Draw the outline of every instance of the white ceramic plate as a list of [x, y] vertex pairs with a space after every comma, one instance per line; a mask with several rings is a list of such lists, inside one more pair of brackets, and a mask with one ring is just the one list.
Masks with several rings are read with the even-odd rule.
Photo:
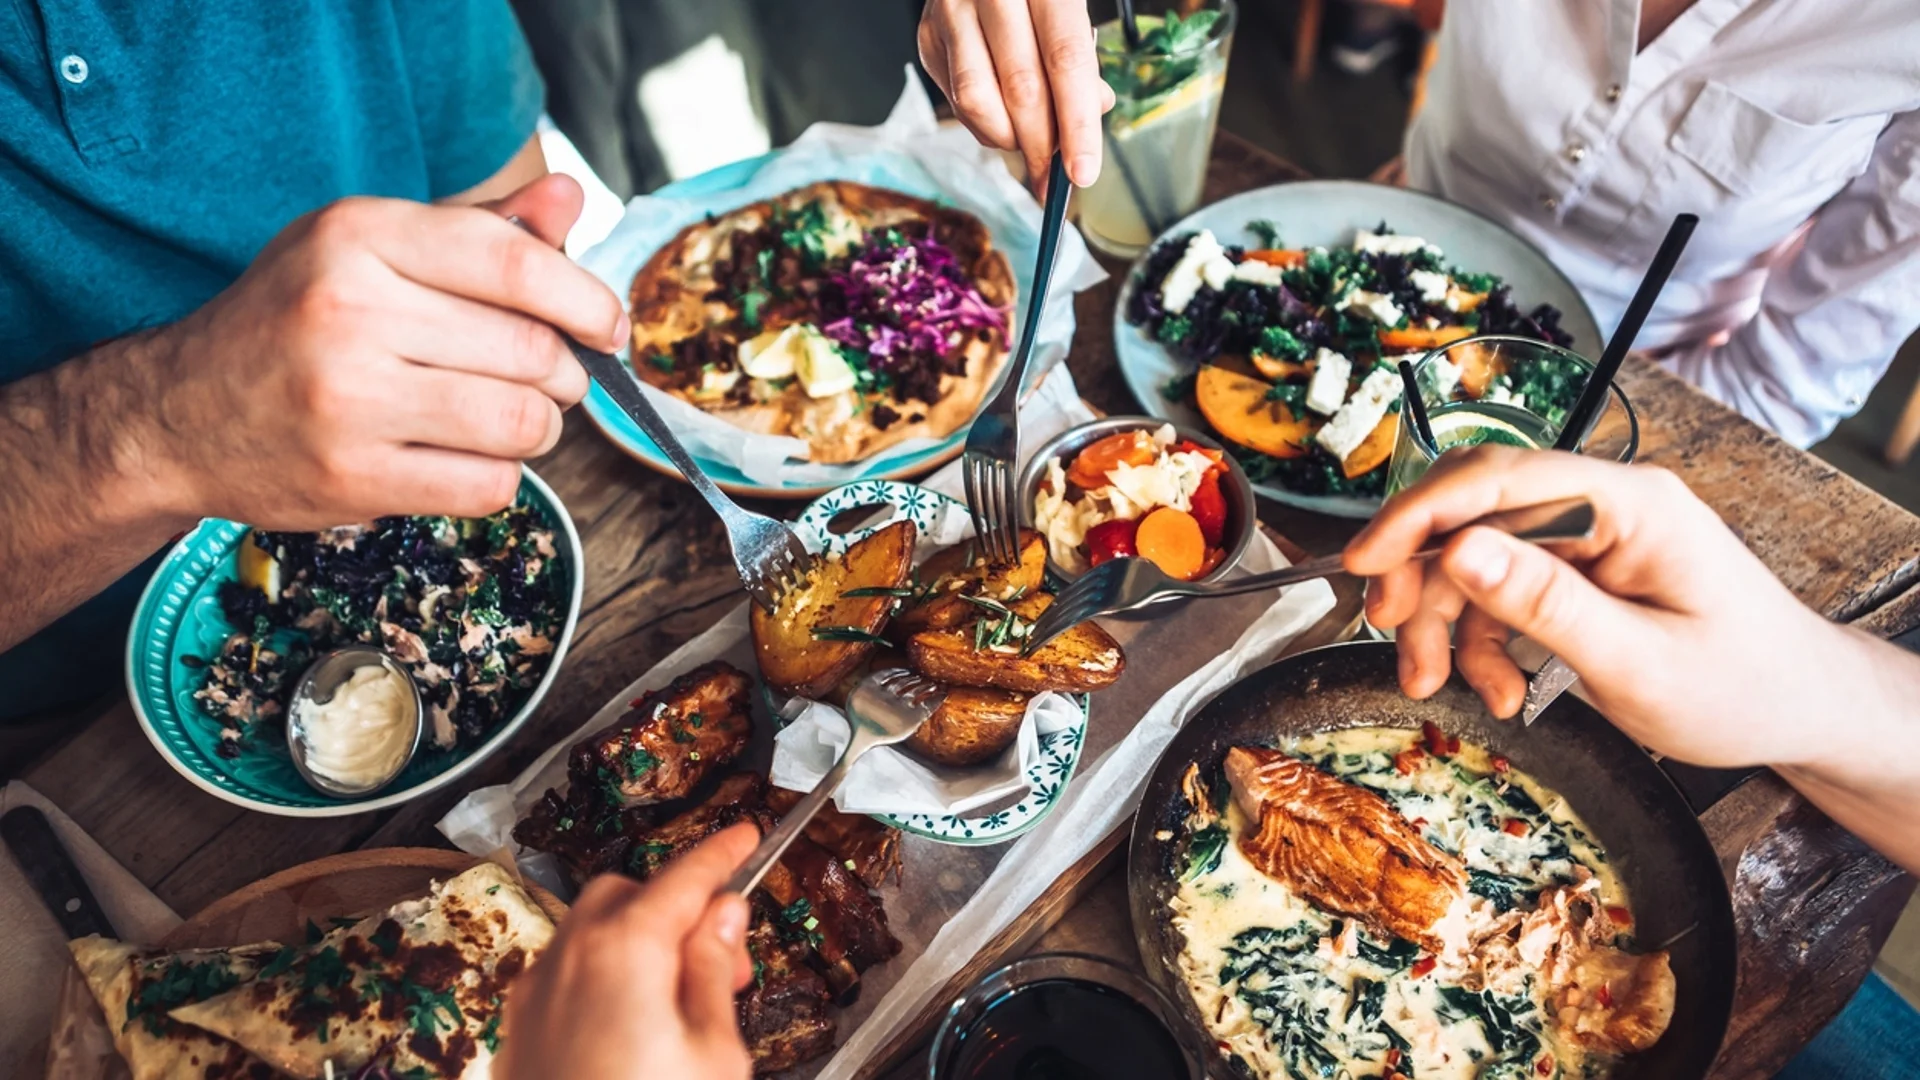
[[[1544, 302], [1562, 311], [1561, 327], [1573, 336], [1572, 351], [1595, 358], [1604, 346], [1594, 316], [1571, 282], [1532, 244], [1474, 211], [1418, 191], [1363, 182], [1334, 180], [1293, 182], [1247, 192], [1202, 208], [1167, 230], [1159, 239], [1209, 228], [1225, 245], [1257, 246], [1259, 238], [1246, 227], [1253, 220], [1272, 221], [1288, 248], [1349, 246], [1357, 230], [1387, 223], [1395, 232], [1420, 236], [1440, 247], [1448, 263], [1476, 272], [1496, 274], [1512, 286], [1516, 302], [1524, 311]], [[1204, 430], [1211, 430], [1194, 406], [1169, 399], [1163, 392], [1168, 383], [1193, 369], [1125, 319], [1128, 303], [1146, 255], [1130, 269], [1113, 316], [1116, 353], [1121, 374], [1148, 414]], [[1268, 484], [1254, 484], [1255, 492], [1293, 506], [1341, 517], [1369, 518], [1379, 506], [1379, 499], [1302, 494]]]

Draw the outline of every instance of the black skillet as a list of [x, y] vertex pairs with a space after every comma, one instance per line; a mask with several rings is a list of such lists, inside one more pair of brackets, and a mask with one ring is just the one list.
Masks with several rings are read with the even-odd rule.
[[[1398, 691], [1396, 650], [1391, 642], [1356, 642], [1303, 652], [1249, 675], [1220, 694], [1191, 719], [1167, 746], [1148, 781], [1130, 841], [1129, 887], [1132, 921], [1145, 967], [1195, 1033], [1205, 1035], [1206, 1027], [1178, 974], [1179, 936], [1166, 916], [1184, 860], [1186, 804], [1180, 782], [1189, 764], [1197, 761], [1206, 775], [1234, 745], [1276, 745], [1283, 737], [1362, 725], [1418, 729], [1428, 720], [1448, 734], [1486, 746], [1561, 794], [1597, 835], [1628, 890], [1642, 947], [1669, 944], [1678, 990], [1674, 1017], [1664, 1037], [1649, 1051], [1624, 1059], [1611, 1074], [1613, 1080], [1692, 1080], [1707, 1074], [1729, 1022], [1736, 976], [1736, 939], [1730, 899], [1717, 858], [1691, 804], [1660, 764], [1582, 701], [1566, 696], [1531, 727], [1494, 720], [1457, 674], [1438, 694], [1423, 703], [1409, 700]], [[1238, 1060], [1216, 1059], [1215, 1072], [1245, 1078], [1251, 1072]]]

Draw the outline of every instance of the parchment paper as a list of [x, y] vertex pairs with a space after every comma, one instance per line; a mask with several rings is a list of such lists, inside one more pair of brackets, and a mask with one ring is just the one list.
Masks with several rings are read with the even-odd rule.
[[[880, 893], [891, 929], [904, 945], [901, 955], [864, 973], [859, 1001], [835, 1013], [843, 1045], [831, 1056], [792, 1071], [795, 1078], [847, 1078], [901, 1026], [913, 1020], [965, 961], [1032, 903], [1053, 881], [1130, 814], [1159, 751], [1192, 711], [1242, 674], [1267, 662], [1333, 608], [1334, 596], [1326, 582], [1313, 582], [1283, 590], [1154, 610], [1154, 618], [1104, 621], [1127, 652], [1127, 671], [1115, 686], [1094, 696], [1081, 767], [1051, 815], [1030, 833], [1010, 845], [980, 848], [950, 846], [913, 836], [903, 837], [903, 878]], [[564, 782], [566, 749], [579, 739], [618, 720], [631, 699], [716, 656], [752, 671], [744, 603], [637, 680], [509, 784], [476, 790], [439, 822], [439, 829], [461, 849], [482, 854], [511, 843], [510, 828], [549, 787]], [[1064, 367], [1055, 370], [1022, 411], [1023, 446], [1036, 447], [1052, 434], [1091, 418]], [[1258, 533], [1240, 567], [1256, 574], [1285, 566], [1286, 559]], [[535, 880], [559, 886], [557, 868], [544, 854], [521, 852], [521, 868]], [[961, 497], [957, 463], [929, 479], [927, 486]]]
[[[905, 91], [884, 123], [874, 128], [818, 122], [763, 166], [743, 186], [720, 193], [639, 196], [629, 202], [620, 223], [579, 261], [622, 297], [628, 296], [634, 275], [649, 257], [682, 229], [711, 213], [722, 213], [819, 180], [843, 179], [902, 191], [967, 210], [988, 225], [995, 246], [1007, 256], [1019, 286], [1017, 309], [1009, 323], [1011, 337], [1016, 337], [1029, 301], [1038, 248], [1040, 209], [1030, 193], [1010, 175], [997, 152], [982, 147], [962, 127], [941, 127], [917, 76], [908, 67]], [[879, 466], [930, 449], [936, 440], [907, 440], [860, 462], [832, 466], [805, 462], [806, 442], [787, 436], [751, 435], [676, 398], [646, 386], [645, 392], [696, 457], [729, 464], [760, 484], [843, 484], [880, 471]], [[1076, 229], [1063, 231], [1049, 297], [1039, 328], [1031, 378], [1049, 370], [1067, 355], [1075, 324], [1071, 295], [1107, 278]]]

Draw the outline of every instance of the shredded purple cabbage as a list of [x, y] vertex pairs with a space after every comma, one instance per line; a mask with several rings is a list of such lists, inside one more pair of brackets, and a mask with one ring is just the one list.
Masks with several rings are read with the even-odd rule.
[[831, 276], [838, 302], [828, 305], [839, 315], [821, 329], [833, 341], [866, 353], [875, 372], [886, 372], [911, 366], [913, 355], [932, 356], [944, 361], [974, 332], [985, 330], [1005, 341], [1007, 313], [987, 301], [971, 282], [950, 249], [930, 237], [904, 239], [897, 245], [877, 241], [853, 254], [846, 269]]

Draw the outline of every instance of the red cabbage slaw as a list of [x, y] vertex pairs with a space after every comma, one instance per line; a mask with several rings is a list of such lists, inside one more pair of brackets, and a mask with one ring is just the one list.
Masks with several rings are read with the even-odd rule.
[[875, 235], [875, 241], [852, 255], [846, 268], [831, 277], [844, 299], [845, 315], [826, 324], [821, 330], [829, 339], [866, 354], [877, 371], [906, 365], [914, 354], [946, 359], [971, 331], [989, 330], [1005, 342], [1007, 313], [986, 300], [964, 272], [951, 250], [931, 237], [903, 238], [893, 244]]

